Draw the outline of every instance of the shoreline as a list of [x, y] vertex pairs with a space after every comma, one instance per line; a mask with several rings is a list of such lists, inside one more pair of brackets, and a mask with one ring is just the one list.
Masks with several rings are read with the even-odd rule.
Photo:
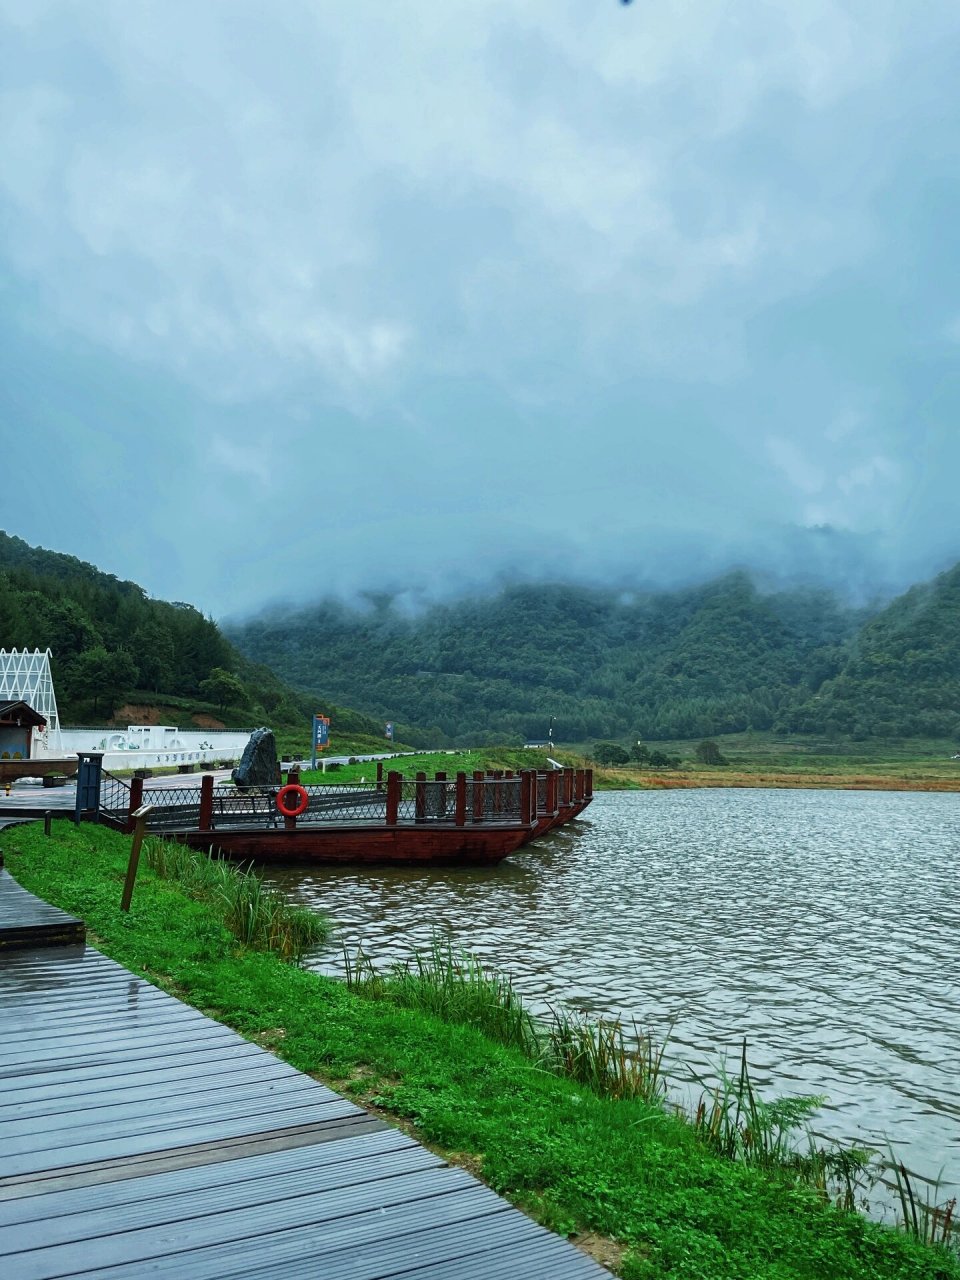
[[765, 1171], [706, 1151], [686, 1123], [645, 1102], [606, 1099], [572, 1080], [551, 1076], [466, 1023], [359, 996], [333, 981], [237, 944], [205, 906], [142, 867], [130, 915], [119, 912], [119, 898], [130, 840], [101, 828], [57, 822], [52, 840], [36, 824], [4, 832], [9, 867], [26, 889], [86, 917], [93, 945], [128, 967], [401, 1126], [413, 1125], [417, 1137], [454, 1162], [463, 1164], [547, 1227], [583, 1242], [591, 1240], [624, 1280], [646, 1280], [662, 1273], [688, 1280], [708, 1274], [715, 1280], [746, 1276], [776, 1280], [820, 1274], [846, 1280], [951, 1280], [960, 1275], [957, 1259], [858, 1215], [842, 1213], [780, 1170]]
[[901, 791], [955, 793], [960, 792], [960, 777], [911, 777], [897, 774], [867, 775], [855, 773], [848, 775], [827, 773], [821, 774], [803, 774], [779, 771], [748, 773], [719, 769], [708, 774], [679, 771], [652, 775], [646, 772], [612, 771], [594, 767], [594, 791], [729, 788], [752, 789], [809, 789]]

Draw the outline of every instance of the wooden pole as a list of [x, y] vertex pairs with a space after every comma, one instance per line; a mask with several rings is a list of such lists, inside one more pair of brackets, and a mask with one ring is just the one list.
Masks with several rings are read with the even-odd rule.
[[133, 832], [134, 827], [134, 813], [143, 805], [143, 778], [137, 777], [131, 779], [128, 817], [126, 828], [127, 833]]
[[552, 771], [546, 774], [547, 787], [546, 788], [546, 813], [550, 815], [556, 815], [558, 811], [558, 787], [557, 789], [558, 776], [556, 771]]
[[532, 821], [533, 797], [534, 793], [531, 784], [531, 772], [523, 769], [520, 774], [520, 820], [522, 825], [530, 825]]
[[198, 826], [200, 830], [210, 830], [213, 826], [213, 799], [214, 775], [206, 772], [201, 778], [200, 803]]
[[415, 821], [420, 822], [424, 822], [426, 815], [426, 774], [422, 771], [418, 771], [415, 776]]
[[52, 815], [51, 811], [46, 811], [44, 814], [44, 833], [47, 837], [51, 836], [51, 829]]
[[455, 826], [464, 827], [466, 823], [466, 772], [457, 772], [455, 782]]
[[386, 825], [394, 827], [398, 823], [402, 777], [401, 773], [394, 771], [388, 771], [387, 778]]
[[128, 867], [121, 900], [121, 910], [125, 912], [129, 911], [139, 863], [140, 854], [146, 827], [146, 818], [154, 810], [152, 805], [140, 806], [132, 816], [134, 821], [134, 830]]

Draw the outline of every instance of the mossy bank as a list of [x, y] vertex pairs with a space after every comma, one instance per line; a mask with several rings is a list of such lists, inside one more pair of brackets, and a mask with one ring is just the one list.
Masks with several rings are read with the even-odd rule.
[[960, 1280], [957, 1258], [855, 1215], [840, 1212], [785, 1175], [763, 1172], [710, 1154], [686, 1123], [645, 1102], [604, 1100], [588, 1089], [534, 1068], [529, 1059], [488, 1039], [471, 1026], [446, 1021], [384, 1001], [366, 999], [336, 983], [239, 944], [212, 904], [189, 897], [181, 886], [143, 865], [129, 916], [118, 910], [129, 840], [94, 827], [55, 823], [51, 839], [36, 825], [5, 830], [0, 838], [9, 869], [25, 887], [87, 920], [91, 942], [122, 963], [342, 1091], [413, 1127], [418, 1137], [472, 1169], [498, 1191], [553, 1229], [589, 1240], [627, 1280], [663, 1276], [683, 1280], [885, 1280]]

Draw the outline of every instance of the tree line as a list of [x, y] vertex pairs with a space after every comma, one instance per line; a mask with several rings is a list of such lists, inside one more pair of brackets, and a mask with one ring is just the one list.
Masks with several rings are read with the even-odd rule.
[[544, 739], [552, 721], [556, 741], [711, 739], [716, 736], [749, 730], [883, 737], [953, 735], [960, 725], [960, 673], [955, 638], [960, 627], [960, 566], [884, 609], [853, 608], [824, 590], [763, 591], [743, 572], [683, 590], [647, 592], [558, 585], [512, 585], [489, 597], [434, 604], [412, 618], [387, 594], [366, 596], [356, 607], [332, 600], [297, 610], [269, 611], [227, 632], [242, 651], [302, 687], [319, 690], [370, 713], [414, 725], [437, 745]]
[[123, 702], [161, 702], [170, 698], [212, 711], [233, 724], [269, 721], [273, 725], [304, 725], [315, 710], [334, 715], [340, 730], [361, 733], [383, 732], [378, 723], [292, 688], [268, 667], [243, 656], [223, 634], [216, 622], [187, 603], [152, 600], [138, 584], [118, 579], [74, 557], [37, 548], [0, 531], [0, 647], [8, 649], [50, 649], [60, 712], [66, 720], [104, 722]]

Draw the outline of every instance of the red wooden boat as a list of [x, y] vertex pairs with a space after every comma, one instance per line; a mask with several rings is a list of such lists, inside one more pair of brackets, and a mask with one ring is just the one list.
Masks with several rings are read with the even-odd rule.
[[[200, 788], [145, 788], [142, 779], [134, 779], [125, 802], [122, 792], [106, 799], [100, 817], [121, 829], [131, 830], [134, 812], [142, 805], [151, 805], [146, 828], [175, 837], [198, 849], [213, 849], [228, 857], [259, 863], [303, 862], [456, 865], [493, 865], [543, 833], [577, 816], [592, 800], [592, 770], [561, 769], [539, 775], [533, 770], [427, 777], [422, 772], [410, 780], [393, 771], [372, 787], [365, 785], [322, 786], [242, 789], [215, 785], [212, 775], [203, 776]], [[279, 803], [294, 813], [278, 810]]]

